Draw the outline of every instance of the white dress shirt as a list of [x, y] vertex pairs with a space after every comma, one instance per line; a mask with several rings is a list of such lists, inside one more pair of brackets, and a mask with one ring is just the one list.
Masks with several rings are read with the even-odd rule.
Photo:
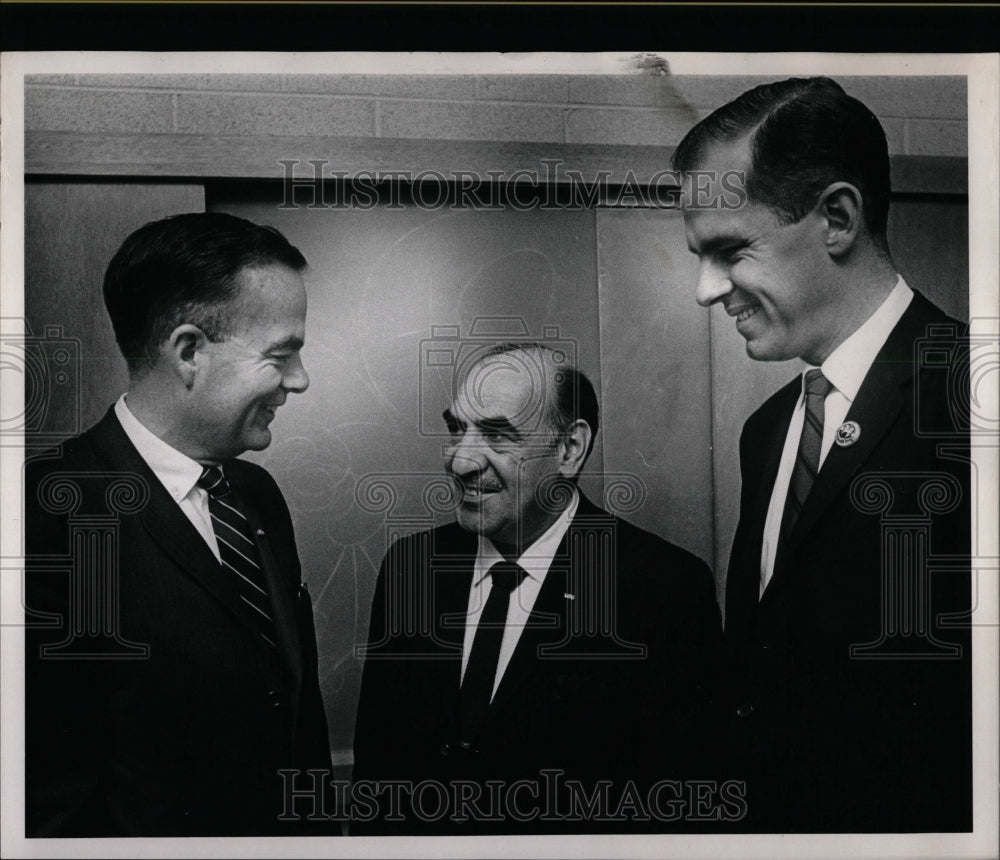
[[211, 549], [217, 560], [221, 560], [209, 511], [207, 492], [197, 486], [197, 482], [203, 471], [203, 466], [174, 448], [155, 435], [138, 420], [129, 409], [126, 402], [126, 395], [122, 395], [115, 404], [115, 413], [124, 431], [141, 456]]
[[[824, 375], [834, 387], [825, 399], [823, 436], [819, 464], [821, 468], [833, 443], [837, 428], [843, 423], [862, 383], [872, 366], [876, 357], [911, 302], [913, 293], [901, 276], [897, 276], [897, 284], [873, 315], [832, 352], [820, 367]], [[771, 497], [763, 534], [760, 593], [762, 595], [773, 573], [783, 512], [803, 426], [805, 411], [804, 385], [806, 369], [802, 376], [802, 389], [788, 428], [778, 471]]]
[[[493, 688], [495, 695], [540, 591], [555, 554], [579, 505], [579, 493], [575, 488], [572, 497], [566, 508], [546, 532], [537, 539], [517, 560], [517, 564], [528, 574], [511, 594]], [[466, 670], [479, 620], [492, 586], [492, 579], [489, 573], [491, 566], [505, 560], [489, 538], [480, 536], [468, 603], [462, 659], [462, 679]]]

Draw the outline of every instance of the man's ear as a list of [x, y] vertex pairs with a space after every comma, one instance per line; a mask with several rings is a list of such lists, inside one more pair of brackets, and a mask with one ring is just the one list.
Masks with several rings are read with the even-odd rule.
[[582, 469], [588, 455], [593, 434], [588, 423], [582, 419], [578, 419], [570, 425], [569, 429], [563, 432], [560, 447], [560, 458], [559, 471], [562, 476], [568, 478], [575, 477]]
[[199, 372], [203, 370], [205, 358], [204, 347], [209, 341], [201, 328], [191, 324], [183, 324], [173, 330], [164, 345], [164, 357], [187, 389], [192, 387]]
[[861, 193], [856, 186], [845, 182], [836, 182], [827, 187], [820, 196], [816, 209], [825, 220], [827, 226], [825, 238], [827, 249], [832, 256], [839, 257], [849, 252], [856, 244], [862, 228], [863, 206]]

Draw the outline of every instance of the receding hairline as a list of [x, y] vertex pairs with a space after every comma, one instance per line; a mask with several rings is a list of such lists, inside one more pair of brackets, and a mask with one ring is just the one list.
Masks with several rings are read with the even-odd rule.
[[[556, 376], [562, 368], [555, 361], [555, 351], [546, 345], [529, 343], [523, 344], [518, 343], [500, 351], [486, 351], [476, 357], [468, 366], [460, 378], [459, 390], [465, 390], [476, 368], [486, 364], [506, 364], [513, 375], [519, 378], [524, 378], [526, 371], [509, 362], [504, 362], [504, 357], [518, 353], [525, 354], [533, 353], [543, 357], [541, 364], [545, 369], [545, 401], [541, 406], [549, 429], [556, 434], [562, 430], [556, 423], [558, 388]], [[481, 416], [486, 420], [504, 418], [509, 420], [510, 416], [490, 415]], [[454, 409], [450, 406], [447, 412], [454, 414]], [[495, 349], [508, 346], [500, 343]], [[530, 390], [527, 395], [530, 403]]]

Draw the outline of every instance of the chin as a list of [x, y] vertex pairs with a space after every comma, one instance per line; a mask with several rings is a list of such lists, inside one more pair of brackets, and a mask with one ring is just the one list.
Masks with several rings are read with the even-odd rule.
[[272, 438], [270, 431], [264, 431], [255, 434], [250, 438], [244, 441], [246, 442], [244, 450], [257, 451], [261, 451], [265, 449], [270, 445]]
[[481, 518], [477, 513], [467, 511], [460, 505], [455, 514], [457, 522], [461, 528], [469, 532], [479, 533], [480, 529]]
[[786, 350], [780, 349], [774, 346], [749, 339], [746, 343], [746, 352], [749, 357], [757, 361], [784, 361], [798, 357], [793, 354], [788, 354]]

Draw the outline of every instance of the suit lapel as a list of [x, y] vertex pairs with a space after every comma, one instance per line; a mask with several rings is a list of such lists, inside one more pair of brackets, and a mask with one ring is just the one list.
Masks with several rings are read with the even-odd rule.
[[934, 319], [934, 309], [920, 294], [915, 294], [910, 305], [879, 352], [846, 416], [846, 420], [854, 421], [861, 427], [861, 435], [854, 445], [847, 447], [833, 446], [828, 453], [789, 539], [789, 547], [793, 548], [802, 542], [830, 505], [846, 488], [851, 479], [857, 474], [876, 447], [898, 420], [912, 420], [912, 416], [901, 415], [906, 400], [905, 389], [912, 386], [914, 367], [914, 341], [925, 333], [926, 325]]
[[94, 439], [103, 459], [118, 469], [131, 472], [141, 477], [149, 489], [149, 500], [139, 515], [139, 521], [150, 536], [175, 563], [178, 569], [192, 578], [247, 627], [253, 629], [248, 610], [240, 600], [235, 589], [228, 586], [220, 565], [205, 541], [134, 447], [115, 416], [112, 408], [94, 429]]
[[818, 475], [789, 539], [789, 547], [796, 547], [815, 525], [832, 501], [843, 492], [849, 482], [900, 415], [904, 403], [898, 385], [894, 383], [895, 373], [873, 367], [861, 388], [846, 417], [858, 423], [863, 430], [857, 444], [844, 448], [835, 445], [831, 448]]
[[428, 572], [432, 587], [432, 630], [435, 641], [431, 644], [442, 651], [442, 658], [433, 660], [430, 671], [437, 680], [433, 683], [435, 706], [444, 717], [447, 724], [444, 734], [449, 737], [457, 732], [462, 659], [468, 603], [478, 542], [476, 537], [454, 526], [456, 533], [448, 546], [432, 547], [429, 555], [432, 567]]
[[[744, 488], [740, 521], [737, 528], [727, 580], [726, 631], [753, 629], [760, 599], [760, 572], [764, 527], [792, 414], [801, 392], [801, 377], [797, 377], [777, 393], [754, 417], [754, 422], [743, 442], [741, 460], [752, 464], [749, 470], [744, 464], [744, 473], [748, 486]], [[770, 586], [764, 595], [765, 600], [771, 590]]]
[[536, 670], [540, 659], [539, 647], [558, 640], [565, 629], [565, 594], [568, 572], [565, 560], [560, 561], [560, 556], [565, 557], [568, 534], [564, 538], [543, 583], [531, 612], [491, 703], [487, 720], [487, 726], [502, 710], [511, 697]]
[[747, 534], [752, 536], [753, 544], [747, 548], [751, 557], [757, 560], [756, 568], [759, 572], [759, 561], [762, 549], [764, 527], [792, 415], [801, 392], [801, 378], [797, 377], [774, 397], [767, 410], [759, 415], [762, 432], [747, 439], [745, 455], [754, 458], [759, 458], [759, 466], [748, 495], [749, 528]]
[[[544, 646], [560, 642], [567, 634], [568, 594], [573, 571], [593, 567], [594, 557], [580, 558], [580, 553], [592, 553], [593, 548], [588, 540], [576, 540], [575, 536], [582, 531], [600, 533], [601, 525], [614, 523], [610, 515], [595, 506], [581, 494], [577, 511], [558, 547], [522, 633], [491, 704], [488, 721], [495, 719], [516, 692], [538, 669], [542, 657], [540, 651]], [[584, 600], [594, 596], [589, 594], [574, 595], [576, 600]], [[604, 573], [590, 570], [591, 575]], [[615, 559], [609, 559], [613, 569]]]

